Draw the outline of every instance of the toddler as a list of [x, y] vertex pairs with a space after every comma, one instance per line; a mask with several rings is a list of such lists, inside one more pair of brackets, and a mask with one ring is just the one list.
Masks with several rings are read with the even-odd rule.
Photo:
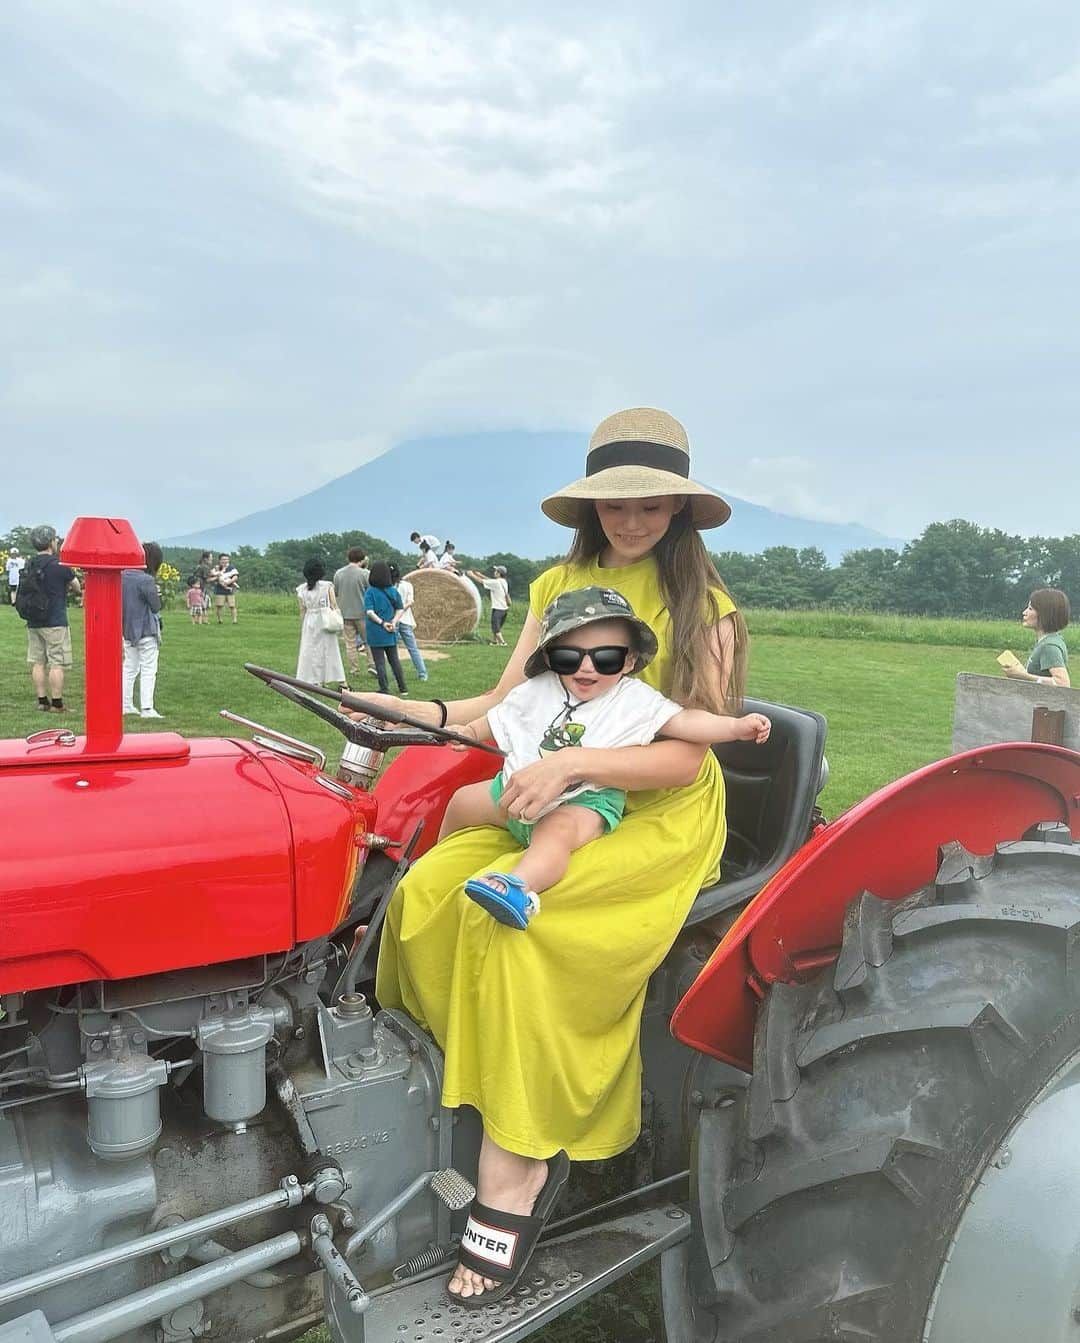
[[205, 613], [204, 596], [200, 578], [195, 577], [192, 581], [187, 591], [186, 600], [193, 625], [200, 625], [205, 623]]
[[458, 730], [479, 740], [493, 738], [507, 756], [502, 772], [491, 782], [468, 785], [456, 791], [447, 809], [439, 839], [465, 827], [501, 825], [527, 850], [510, 873], [492, 872], [465, 882], [465, 892], [501, 922], [522, 930], [540, 907], [538, 895], [564, 877], [571, 853], [620, 824], [626, 792], [578, 781], [528, 821], [507, 816], [498, 803], [512, 774], [543, 756], [570, 747], [612, 748], [650, 743], [657, 735], [702, 744], [741, 740], [765, 743], [771, 730], [771, 720], [756, 712], [739, 718], [681, 707], [633, 676], [656, 656], [657, 640], [647, 623], [635, 616], [627, 600], [614, 589], [588, 587], [562, 594], [544, 612], [538, 645], [525, 664], [526, 679], [488, 713]]

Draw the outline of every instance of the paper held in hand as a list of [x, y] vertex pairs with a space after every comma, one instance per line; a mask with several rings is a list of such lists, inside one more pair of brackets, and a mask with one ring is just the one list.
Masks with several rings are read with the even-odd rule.
[[1017, 657], [1013, 654], [1011, 650], [1006, 650], [997, 656], [996, 660], [1002, 668], [1013, 667], [1018, 667], [1022, 665]]

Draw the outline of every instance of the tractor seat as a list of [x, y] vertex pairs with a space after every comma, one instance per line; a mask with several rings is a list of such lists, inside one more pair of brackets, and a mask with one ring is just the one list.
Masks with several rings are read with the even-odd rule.
[[771, 735], [764, 747], [744, 742], [720, 744], [713, 748], [725, 774], [728, 835], [719, 882], [700, 891], [686, 922], [691, 926], [751, 900], [807, 839], [821, 775], [827, 724], [822, 716], [811, 711], [746, 698], [745, 711], [763, 713], [773, 721]]

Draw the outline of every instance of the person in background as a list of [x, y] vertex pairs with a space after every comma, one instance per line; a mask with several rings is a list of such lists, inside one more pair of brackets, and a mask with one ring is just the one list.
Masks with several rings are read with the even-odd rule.
[[347, 552], [347, 563], [336, 571], [333, 577], [333, 584], [338, 608], [344, 620], [343, 635], [350, 676], [355, 677], [359, 669], [358, 653], [362, 650], [366, 658], [368, 671], [375, 675], [375, 669], [365, 644], [365, 626], [366, 616], [364, 597], [369, 581], [369, 573], [366, 554], [360, 547], [352, 547]]
[[213, 591], [214, 597], [214, 607], [217, 623], [222, 623], [222, 610], [226, 605], [230, 609], [233, 625], [237, 623], [236, 591], [239, 585], [239, 577], [237, 569], [232, 564], [229, 554], [222, 553], [215, 570], [211, 570], [214, 581]]
[[460, 574], [460, 568], [456, 559], [454, 542], [447, 540], [444, 550], [438, 561], [438, 567], [455, 574]]
[[501, 631], [506, 619], [511, 602], [506, 575], [507, 571], [503, 565], [492, 565], [492, 578], [488, 578], [478, 571], [472, 570], [467, 571], [468, 576], [487, 590], [491, 600], [491, 620], [492, 642], [496, 645], [505, 646], [506, 642]]
[[12, 545], [6, 563], [6, 576], [10, 603], [14, 605], [16, 599], [21, 572], [25, 565], [26, 561], [19, 551], [18, 547]]
[[205, 596], [201, 581], [197, 575], [193, 575], [193, 580], [186, 593], [186, 602], [193, 625], [205, 625]]
[[57, 555], [59, 544], [56, 529], [44, 524], [32, 528], [30, 541], [36, 552], [29, 562], [26, 572], [36, 568], [48, 598], [48, 609], [42, 621], [27, 621], [28, 643], [27, 661], [30, 665], [32, 680], [40, 711], [67, 712], [63, 700], [64, 672], [73, 665], [66, 601], [68, 591], [78, 594], [81, 589], [74, 569], [60, 563]]
[[388, 661], [395, 678], [399, 694], [405, 697], [407, 690], [397, 648], [398, 631], [397, 618], [403, 607], [401, 596], [392, 581], [389, 564], [378, 560], [370, 569], [369, 584], [365, 595], [367, 643], [374, 659], [379, 688], [385, 694], [389, 688], [385, 665]]
[[[122, 675], [122, 702], [124, 715], [140, 714], [143, 718], [157, 719], [163, 717], [154, 706], [154, 702], [161, 636], [161, 597], [155, 578], [162, 562], [162, 550], [156, 542], [144, 543], [145, 569], [123, 569], [122, 575], [123, 666]], [[134, 690], [136, 678], [139, 682], [140, 708], [136, 709], [134, 703]]]
[[215, 568], [211, 551], [204, 550], [201, 554], [199, 561], [194, 570], [193, 579], [198, 579], [204, 595], [204, 607], [207, 603], [206, 599], [209, 597], [211, 580], [216, 578]]
[[321, 560], [312, 556], [304, 563], [303, 572], [305, 581], [296, 588], [302, 622], [296, 676], [301, 679], [324, 685], [344, 685], [346, 680], [336, 632], [323, 628], [323, 612], [328, 609], [337, 609], [334, 584], [325, 578], [325, 569]]
[[1064, 638], [1060, 632], [1069, 624], [1071, 612], [1067, 595], [1059, 589], [1046, 588], [1033, 591], [1022, 614], [1022, 624], [1025, 629], [1033, 630], [1038, 637], [1025, 668], [1017, 664], [1004, 667], [1005, 674], [1016, 679], [1044, 683], [1048, 680], [1055, 685], [1067, 688], [1071, 686], [1068, 668], [1068, 651]]
[[441, 543], [438, 537], [432, 534], [423, 534], [417, 531], [413, 531], [410, 535], [410, 539], [417, 548], [422, 551], [424, 543], [433, 552], [438, 553]]
[[417, 644], [415, 629], [415, 616], [412, 609], [414, 601], [414, 591], [412, 583], [407, 579], [402, 579], [398, 567], [392, 563], [388, 566], [392, 584], [397, 588], [402, 602], [402, 609], [397, 618], [398, 632], [421, 682], [428, 681], [428, 674], [425, 662]]
[[430, 546], [426, 540], [422, 540], [419, 545], [419, 549], [420, 555], [418, 563], [418, 567], [422, 569], [427, 568], [435, 568], [439, 567], [439, 561], [434, 548]]

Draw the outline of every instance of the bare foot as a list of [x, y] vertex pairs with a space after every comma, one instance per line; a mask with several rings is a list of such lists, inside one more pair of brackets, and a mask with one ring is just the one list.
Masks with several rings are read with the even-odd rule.
[[[529, 1215], [547, 1179], [548, 1166], [546, 1161], [520, 1156], [499, 1146], [484, 1133], [480, 1156], [477, 1187], [477, 1200], [497, 1210], [520, 1215]], [[495, 1281], [459, 1264], [448, 1283], [448, 1290], [451, 1296], [470, 1299], [491, 1291], [498, 1285]]]

